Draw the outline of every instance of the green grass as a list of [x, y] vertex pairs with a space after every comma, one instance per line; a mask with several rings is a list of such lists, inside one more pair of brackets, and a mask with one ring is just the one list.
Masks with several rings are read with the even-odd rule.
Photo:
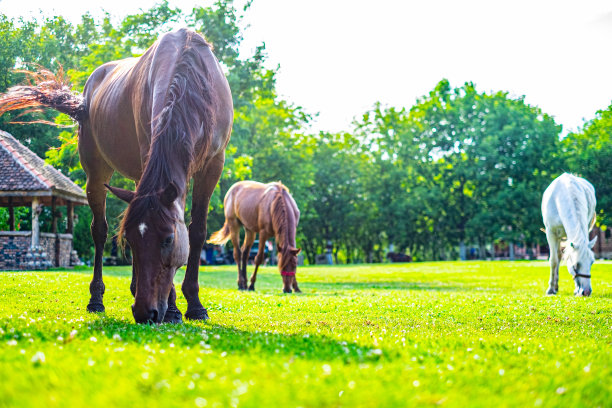
[[[593, 269], [593, 295], [589, 298], [574, 298], [571, 277], [562, 269], [559, 296], [545, 297], [549, 271], [545, 262], [466, 262], [448, 263], [395, 264], [299, 268], [298, 277], [303, 294], [281, 295], [281, 279], [275, 268], [264, 268], [258, 281], [257, 293], [237, 292], [235, 267], [202, 267], [200, 296], [211, 318], [206, 322], [153, 326], [135, 324], [131, 315], [130, 268], [105, 268], [105, 315], [92, 315], [84, 310], [89, 298], [90, 271], [0, 273], [0, 407], [204, 407], [434, 406], [511, 407], [612, 407], [612, 263], [597, 262]], [[186, 310], [185, 300], [179, 294], [179, 309]]]

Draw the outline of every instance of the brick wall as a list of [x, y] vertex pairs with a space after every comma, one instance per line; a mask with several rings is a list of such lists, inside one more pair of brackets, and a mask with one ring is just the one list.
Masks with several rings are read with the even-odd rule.
[[598, 238], [593, 249], [595, 253], [596, 258], [612, 259], [612, 235], [609, 230], [607, 231], [601, 231], [598, 227], [594, 227], [590, 235], [591, 240], [594, 236], [598, 236]]

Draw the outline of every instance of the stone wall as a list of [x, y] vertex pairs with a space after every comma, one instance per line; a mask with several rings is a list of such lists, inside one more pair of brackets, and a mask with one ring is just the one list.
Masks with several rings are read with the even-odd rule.
[[[0, 231], [0, 270], [20, 270], [25, 269], [24, 264], [26, 260], [26, 255], [31, 246], [31, 231]], [[59, 234], [59, 267], [67, 267], [71, 266], [70, 258], [72, 249], [72, 234]], [[55, 260], [56, 254], [55, 250], [57, 239], [56, 234], [48, 233], [40, 233], [40, 245], [42, 249], [46, 254], [46, 257], [54, 267], [56, 264]]]
[[31, 231], [2, 231], [0, 234], [0, 270], [18, 270], [20, 265], [25, 261], [25, 255], [28, 249], [31, 245]]

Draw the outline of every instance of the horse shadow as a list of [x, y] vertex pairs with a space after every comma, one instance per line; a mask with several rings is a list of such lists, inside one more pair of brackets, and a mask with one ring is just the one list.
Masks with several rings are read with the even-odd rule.
[[249, 331], [230, 326], [211, 323], [191, 322], [176, 324], [146, 325], [105, 316], [88, 323], [89, 329], [86, 336], [106, 337], [118, 344], [138, 344], [147, 345], [151, 349], [163, 349], [187, 347], [194, 349], [200, 348], [205, 353], [226, 353], [230, 355], [241, 355], [257, 351], [258, 355], [283, 356], [317, 361], [340, 360], [346, 363], [355, 363], [374, 362], [384, 358], [400, 357], [396, 351], [379, 349], [335, 339], [319, 334], [284, 334], [267, 331]]

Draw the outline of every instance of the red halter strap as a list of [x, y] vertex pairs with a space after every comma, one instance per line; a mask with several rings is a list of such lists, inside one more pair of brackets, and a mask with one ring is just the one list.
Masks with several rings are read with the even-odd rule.
[[295, 276], [296, 274], [296, 272], [295, 271], [291, 272], [287, 271], [281, 271], [281, 276]]

